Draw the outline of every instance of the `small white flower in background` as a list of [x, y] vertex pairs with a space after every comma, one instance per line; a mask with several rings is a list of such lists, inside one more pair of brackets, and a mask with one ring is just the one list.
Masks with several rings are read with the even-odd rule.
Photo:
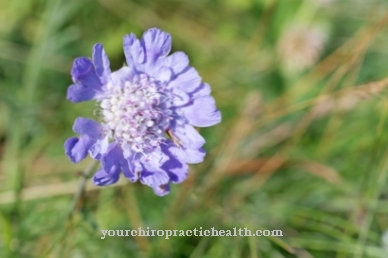
[[283, 31], [277, 46], [277, 52], [281, 62], [282, 62], [286, 69], [292, 71], [300, 71], [310, 67], [317, 61], [323, 51], [326, 39], [326, 33], [319, 28], [315, 27], [310, 27], [303, 25], [299, 25], [294, 24], [287, 29]]
[[382, 247], [384, 250], [388, 251], [388, 230], [386, 230], [382, 235]]

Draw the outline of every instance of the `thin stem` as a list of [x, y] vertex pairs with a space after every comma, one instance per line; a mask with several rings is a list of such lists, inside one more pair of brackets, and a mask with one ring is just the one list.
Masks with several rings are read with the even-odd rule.
[[[144, 222], [143, 222], [141, 214], [140, 209], [134, 189], [134, 185], [130, 185], [132, 186], [125, 188], [126, 194], [128, 201], [125, 206], [131, 223], [131, 227], [132, 229], [143, 228], [145, 229]], [[147, 256], [149, 253], [151, 249], [151, 245], [148, 237], [139, 236], [135, 236], [134, 238], [139, 250], [140, 250], [140, 254], [139, 252], [140, 257]]]
[[91, 174], [94, 170], [98, 162], [97, 160], [93, 160], [86, 168], [83, 172], [82, 170], [82, 177], [79, 183], [76, 193], [75, 193], [71, 207], [68, 213], [68, 219], [70, 219], [76, 209], [80, 199], [81, 199], [84, 194], [85, 190], [86, 184], [87, 179], [89, 179]]

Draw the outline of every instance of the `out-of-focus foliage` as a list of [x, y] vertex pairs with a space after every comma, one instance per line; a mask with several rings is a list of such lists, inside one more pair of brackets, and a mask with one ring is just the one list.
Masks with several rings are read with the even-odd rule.
[[[387, 176], [388, 172], [388, 101], [386, 97], [388, 84], [388, 2], [384, 0], [215, 0], [176, 1], [85, 0], [15, 1], [0, 0], [0, 257], [317, 257], [388, 257], [388, 243], [383, 243], [383, 235], [388, 228]], [[148, 187], [123, 181], [114, 187], [94, 188], [87, 182], [86, 193], [72, 209], [72, 199], [77, 190], [82, 171], [90, 160], [74, 165], [64, 156], [63, 141], [73, 134], [71, 127], [76, 116], [91, 117], [95, 108], [92, 103], [73, 104], [66, 100], [66, 90], [71, 81], [69, 73], [73, 59], [78, 56], [91, 56], [92, 46], [99, 41], [104, 45], [111, 61], [112, 69], [117, 69], [124, 64], [122, 37], [131, 31], [139, 35], [149, 27], [158, 27], [172, 34], [174, 51], [182, 50], [188, 53], [192, 64], [212, 87], [213, 94], [223, 115], [223, 122], [215, 127], [202, 129], [208, 153], [204, 163], [191, 166], [190, 176], [183, 184], [172, 187], [171, 194], [162, 198], [155, 196]], [[153, 229], [240, 228], [282, 230], [284, 237], [172, 237], [168, 240], [161, 237], [108, 237], [101, 239], [101, 229], [135, 229], [141, 226]]]

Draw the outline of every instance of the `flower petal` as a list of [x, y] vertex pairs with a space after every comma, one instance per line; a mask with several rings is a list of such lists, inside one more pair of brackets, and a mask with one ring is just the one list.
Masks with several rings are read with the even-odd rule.
[[156, 187], [153, 187], [154, 193], [159, 196], [163, 196], [167, 195], [170, 191], [170, 185], [168, 184], [164, 184], [166, 185], [160, 185]]
[[143, 162], [143, 167], [142, 172], [140, 178], [141, 183], [142, 183], [149, 186], [153, 188], [156, 188], [169, 183], [170, 179], [169, 175], [164, 171], [159, 168], [154, 168], [150, 166], [146, 166]]
[[152, 76], [161, 81], [168, 82], [177, 78], [180, 74], [185, 72], [185, 70], [190, 68], [189, 65], [189, 60], [187, 56], [182, 52], [176, 52], [171, 55], [161, 58], [157, 59], [154, 63], [146, 67], [148, 74]]
[[185, 148], [187, 149], [183, 149], [179, 150], [178, 148], [178, 153], [180, 153], [180, 156], [182, 160], [189, 164], [197, 164], [203, 162], [203, 160], [206, 154], [206, 152], [203, 148], [195, 149], [191, 149]]
[[138, 177], [137, 172], [140, 167], [137, 160], [131, 159], [125, 159], [123, 155], [123, 151], [120, 146], [116, 143], [110, 143], [107, 152], [103, 154], [101, 160], [102, 166], [105, 171], [118, 171], [118, 172], [122, 171], [125, 177], [126, 177], [133, 182], [137, 181]]
[[137, 159], [136, 158], [136, 154], [132, 154], [132, 155], [129, 159], [125, 160], [124, 157], [121, 163], [123, 165], [121, 165], [123, 172], [124, 176], [130, 180], [132, 182], [136, 182], [138, 179], [138, 173], [141, 169], [141, 167]]
[[133, 33], [130, 34], [126, 35], [125, 34], [123, 41], [123, 46], [127, 64], [129, 66], [136, 66], [136, 64], [143, 64], [145, 60], [145, 55], [143, 47], [141, 46], [139, 41]]
[[83, 135], [79, 138], [75, 137], [69, 138], [66, 140], [64, 145], [66, 154], [70, 159], [73, 163], [77, 163], [84, 159], [87, 155], [88, 151], [91, 147], [94, 144], [95, 140], [91, 139], [86, 135]]
[[151, 153], [151, 154], [146, 161], [142, 161], [141, 163], [142, 169], [140, 177], [140, 181], [144, 184], [145, 184], [155, 189], [155, 188], [168, 184], [170, 180], [169, 176], [166, 171], [164, 171], [161, 167], [165, 161], [167, 161], [168, 157], [160, 150], [155, 150], [155, 151]]
[[134, 66], [128, 67], [129, 66], [125, 66], [116, 71], [111, 74], [111, 80], [107, 87], [111, 87], [113, 88], [118, 86], [119, 85], [125, 85], [125, 82], [130, 81], [135, 77], [136, 73], [135, 68]]
[[75, 120], [73, 127], [73, 131], [81, 135], [79, 138], [74, 137], [67, 139], [65, 143], [65, 151], [66, 155], [70, 158], [72, 162], [76, 163], [80, 161], [85, 158], [88, 152], [96, 142], [101, 136], [102, 132], [100, 124], [93, 120], [85, 118], [80, 117]]
[[184, 70], [189, 68], [189, 61], [188, 57], [185, 53], [181, 52], [174, 52], [174, 53], [168, 56], [163, 60], [163, 64], [161, 65], [168, 67], [172, 69], [174, 77], [175, 79], [180, 73], [184, 72]]
[[169, 84], [168, 83], [168, 87], [173, 88], [178, 88], [181, 90], [185, 91], [186, 93], [190, 93], [194, 91], [200, 86], [202, 78], [200, 77], [198, 73], [193, 67], [186, 68], [183, 72], [171, 80]]
[[183, 107], [182, 110], [186, 118], [189, 122], [191, 124], [198, 127], [206, 127], [214, 125], [221, 121], [221, 114], [216, 107], [214, 99], [210, 96], [202, 96], [204, 97], [195, 98], [192, 105]]
[[163, 57], [165, 56], [170, 52], [171, 48], [171, 37], [168, 33], [164, 32], [157, 28], [153, 28], [148, 30], [143, 34], [142, 40], [141, 38], [141, 43], [146, 51], [146, 63], [154, 63], [159, 57]]
[[93, 55], [92, 57], [96, 72], [97, 75], [100, 79], [103, 84], [107, 83], [109, 76], [111, 72], [110, 67], [110, 63], [108, 58], [102, 45], [103, 44], [95, 44], [93, 48]]
[[106, 137], [96, 140], [95, 144], [89, 149], [89, 153], [92, 158], [99, 160], [102, 158], [100, 157], [106, 153], [107, 153], [109, 146], [109, 138], [107, 135]]
[[160, 167], [164, 170], [167, 171], [168, 174], [172, 183], [176, 183], [177, 184], [183, 182], [186, 178], [188, 174], [188, 169], [189, 171], [188, 165], [184, 162], [177, 158], [177, 156], [172, 153], [169, 147], [175, 148], [171, 145], [162, 145], [162, 151], [170, 158]]
[[182, 125], [177, 125], [172, 128], [171, 130], [175, 137], [176, 136], [179, 140], [180, 144], [184, 145], [183, 146], [183, 147], [193, 149], [197, 149], [201, 147], [205, 144], [205, 140], [204, 139], [194, 128], [194, 127], [186, 123]]
[[173, 100], [173, 104], [175, 107], [179, 107], [184, 106], [190, 103], [191, 99], [189, 95], [185, 92], [177, 88], [173, 88], [172, 91]]
[[158, 66], [151, 68], [151, 66], [148, 70], [148, 74], [150, 75], [159, 81], [168, 83], [171, 79], [172, 77], [172, 73], [171, 68], [163, 66]]
[[118, 169], [112, 169], [109, 173], [104, 170], [105, 169], [101, 168], [95, 173], [92, 180], [95, 185], [100, 186], [105, 186], [110, 185], [116, 183], [119, 179], [120, 174]]
[[183, 161], [189, 164], [197, 164], [203, 162], [204, 157], [206, 154], [205, 150], [203, 148], [195, 149], [184, 148], [180, 148], [172, 144], [170, 144], [168, 148], [169, 148], [170, 153], [174, 155], [178, 159]]
[[102, 130], [101, 125], [97, 122], [91, 119], [80, 117], [78, 117], [75, 121], [73, 125], [73, 130], [75, 133], [88, 135], [90, 138], [94, 138], [96, 139], [100, 138], [102, 134]]
[[73, 80], [75, 83], [68, 88], [67, 95], [67, 99], [73, 102], [78, 102], [90, 100], [95, 98], [101, 91], [102, 84], [99, 79], [97, 75], [92, 61], [87, 58], [83, 57], [75, 58], [73, 65], [71, 73]]
[[206, 83], [201, 83], [194, 91], [189, 94], [194, 98], [196, 98], [210, 95], [211, 91], [210, 85]]

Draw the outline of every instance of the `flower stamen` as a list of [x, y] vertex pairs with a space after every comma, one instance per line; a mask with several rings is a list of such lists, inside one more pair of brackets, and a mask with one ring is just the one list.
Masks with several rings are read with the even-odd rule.
[[169, 126], [171, 118], [171, 112], [169, 109], [169, 101], [168, 93], [164, 88], [162, 83], [144, 74], [141, 74], [132, 81], [126, 81], [120, 85], [113, 85], [112, 82], [108, 83], [106, 97], [100, 103], [100, 107], [102, 115], [103, 128], [110, 137], [112, 141], [116, 141], [123, 145], [128, 146], [136, 152], [151, 151], [160, 144], [164, 137], [164, 133]]

